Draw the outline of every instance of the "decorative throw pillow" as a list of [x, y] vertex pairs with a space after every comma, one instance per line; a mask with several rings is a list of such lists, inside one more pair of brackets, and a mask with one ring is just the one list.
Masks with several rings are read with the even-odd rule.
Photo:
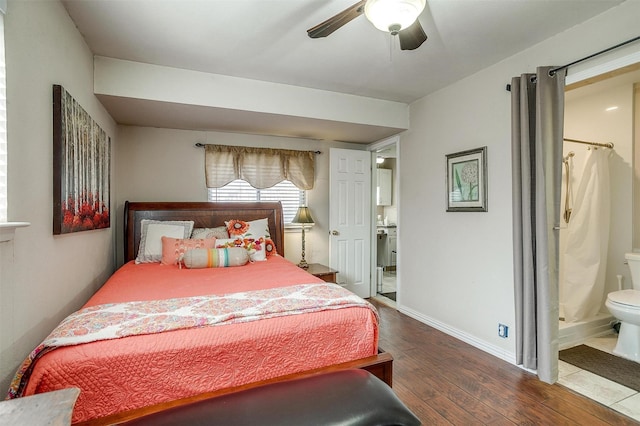
[[226, 225], [213, 228], [194, 228], [191, 237], [193, 239], [204, 239], [209, 238], [224, 239], [228, 239], [229, 236]]
[[162, 258], [162, 242], [161, 237], [164, 236], [181, 239], [185, 239], [190, 237], [194, 225], [194, 221], [163, 221], [143, 219], [141, 222], [141, 237], [137, 257], [134, 263], [149, 263], [160, 262]]
[[247, 250], [241, 247], [229, 247], [227, 248], [195, 249], [189, 250], [184, 254], [183, 261], [186, 267], [192, 269], [237, 266], [245, 265], [249, 260], [249, 256]]
[[270, 233], [268, 225], [268, 218], [251, 221], [244, 221], [235, 219], [225, 222], [230, 239], [241, 238], [253, 238], [255, 239], [264, 236], [270, 237]]
[[264, 239], [264, 247], [267, 259], [272, 256], [277, 254], [276, 246], [275, 245], [273, 241], [269, 237], [265, 236]]
[[250, 238], [220, 239], [216, 241], [216, 248], [233, 247], [243, 247], [248, 253], [251, 261], [262, 261], [267, 260], [268, 257], [276, 253], [275, 245], [271, 239], [263, 236], [256, 239]]
[[179, 239], [162, 236], [162, 255], [161, 264], [166, 265], [175, 265], [181, 262], [182, 258], [187, 251], [193, 249], [203, 249], [214, 248], [216, 243], [216, 238], [200, 239]]

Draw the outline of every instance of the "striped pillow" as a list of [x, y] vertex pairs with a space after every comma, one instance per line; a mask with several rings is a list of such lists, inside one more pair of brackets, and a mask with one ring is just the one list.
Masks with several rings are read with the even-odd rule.
[[179, 263], [186, 252], [193, 249], [203, 249], [214, 248], [216, 245], [216, 238], [198, 239], [179, 239], [162, 236], [162, 254], [161, 265], [175, 265]]
[[203, 268], [210, 268], [236, 266], [241, 266], [249, 263], [249, 255], [246, 249], [239, 247], [230, 247], [226, 248], [194, 249], [186, 251], [182, 260], [185, 266], [190, 269]]

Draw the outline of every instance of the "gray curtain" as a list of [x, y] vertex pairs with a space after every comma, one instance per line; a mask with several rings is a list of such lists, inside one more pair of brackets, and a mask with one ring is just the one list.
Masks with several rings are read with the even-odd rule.
[[512, 113], [513, 219], [515, 304], [516, 312], [516, 362], [526, 368], [535, 370], [542, 381], [554, 383], [558, 376], [558, 233], [557, 229], [559, 220], [562, 156], [565, 70], [560, 70], [552, 76], [548, 72], [554, 67], [540, 67], [535, 74], [526, 74], [512, 79], [511, 89]]

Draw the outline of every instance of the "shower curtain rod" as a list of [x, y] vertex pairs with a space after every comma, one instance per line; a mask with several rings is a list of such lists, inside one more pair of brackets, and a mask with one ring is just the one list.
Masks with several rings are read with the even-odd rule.
[[[195, 147], [201, 148], [205, 147], [205, 144], [199, 142], [194, 144]], [[316, 154], [320, 154], [323, 152], [319, 151], [310, 151]]]
[[[618, 44], [584, 57], [562, 66], [549, 70], [549, 75], [552, 76], [559, 71], [570, 67], [577, 64], [593, 58], [616, 49], [640, 40], [640, 35], [631, 39], [625, 41]], [[511, 92], [511, 84], [506, 84], [506, 90]]]
[[640, 36], [638, 36], [610, 47], [587, 56], [579, 59], [570, 63], [550, 70], [548, 75], [552, 76], [558, 71], [562, 70], [600, 55], [616, 49], [639, 40], [640, 40]]
[[601, 143], [595, 142], [585, 141], [574, 139], [565, 138], [562, 140], [566, 141], [584, 144], [595, 146], [603, 147], [613, 149], [615, 144], [611, 143]]

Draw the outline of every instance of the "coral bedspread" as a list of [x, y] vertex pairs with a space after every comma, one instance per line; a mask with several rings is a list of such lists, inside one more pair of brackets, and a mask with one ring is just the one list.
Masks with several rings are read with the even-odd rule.
[[[374, 307], [351, 307], [218, 326], [176, 330], [157, 334], [133, 336], [59, 348], [42, 356], [35, 365], [24, 393], [28, 395], [74, 386], [82, 389], [74, 410], [73, 423], [140, 407], [334, 364], [371, 356], [377, 352], [378, 328]], [[97, 294], [91, 298], [85, 307], [131, 301], [154, 300], [216, 294], [226, 294], [318, 282], [322, 282], [281, 257], [275, 255], [267, 261], [253, 263], [239, 267], [204, 269], [180, 269], [176, 266], [128, 263], [116, 272]]]

